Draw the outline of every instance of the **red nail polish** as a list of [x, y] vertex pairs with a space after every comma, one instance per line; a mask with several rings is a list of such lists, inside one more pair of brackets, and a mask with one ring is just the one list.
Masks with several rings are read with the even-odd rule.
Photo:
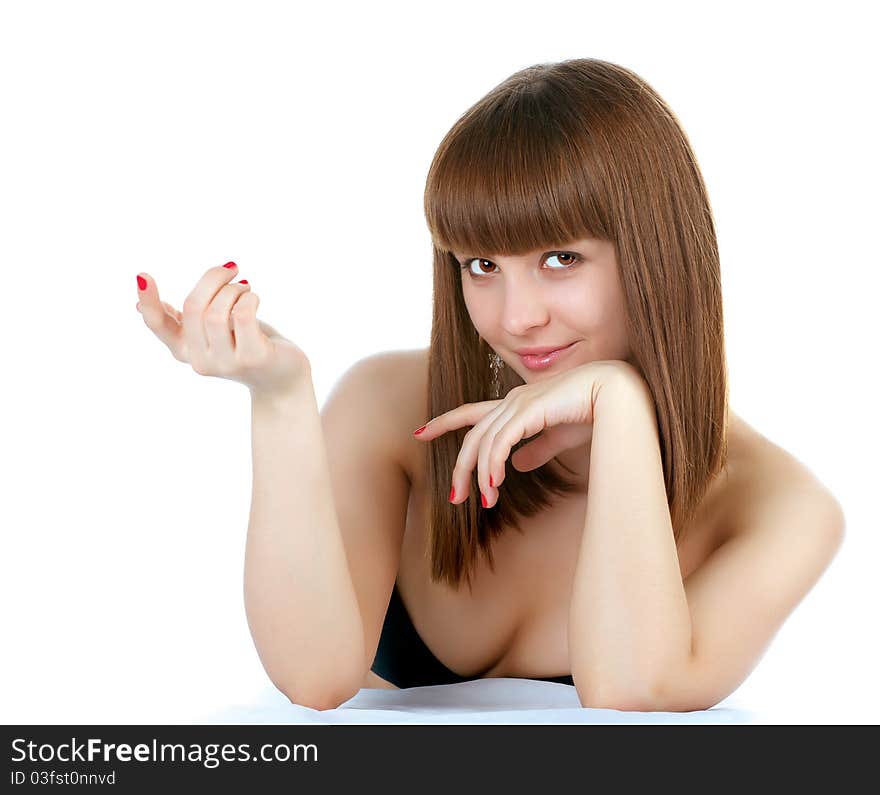
[[485, 496], [481, 491], [481, 497], [482, 507], [485, 508], [487, 507], [487, 501]]
[[238, 282], [238, 283], [243, 284], [247, 284], [250, 283], [246, 280], [243, 279]]
[[142, 277], [138, 274], [137, 279], [138, 288], [142, 291], [147, 289], [147, 281]]
[[454, 486], [453, 486], [450, 491], [449, 500], [451, 502], [453, 502], [455, 498], [455, 493]]
[[424, 425], [412, 433], [414, 433], [414, 435], [417, 435], [423, 432], [426, 427], [426, 425]]
[[236, 267], [236, 264], [232, 261], [231, 261], [227, 263], [222, 267], [230, 269]]
[[493, 477], [490, 473], [489, 483], [490, 487], [494, 487]]

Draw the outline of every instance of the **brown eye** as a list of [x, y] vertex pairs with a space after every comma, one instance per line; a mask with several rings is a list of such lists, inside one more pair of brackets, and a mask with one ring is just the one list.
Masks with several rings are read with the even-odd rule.
[[[469, 276], [476, 280], [493, 275], [492, 269], [497, 267], [490, 260], [481, 258], [470, 258], [460, 265], [462, 271], [467, 270]], [[559, 260], [562, 266], [557, 266], [549, 267], [548, 270], [560, 272], [565, 272], [573, 269], [582, 259], [580, 255], [572, 252], [554, 252], [547, 255], [547, 258], [543, 261], [547, 262], [555, 258]], [[474, 271], [471, 266], [476, 262], [480, 268], [479, 272]]]
[[548, 262], [554, 258], [558, 259], [561, 263], [563, 267], [551, 267], [550, 270], [563, 271], [571, 269], [580, 259], [579, 255], [568, 252], [557, 252], [548, 256], [546, 261]]
[[474, 258], [466, 260], [462, 266], [462, 270], [467, 270], [469, 274], [473, 277], [479, 278], [479, 275], [469, 267], [474, 263], [478, 263], [480, 268], [480, 273], [486, 275], [486, 271], [484, 271], [482, 263], [487, 263], [490, 267], [495, 267], [493, 263], [487, 259]]

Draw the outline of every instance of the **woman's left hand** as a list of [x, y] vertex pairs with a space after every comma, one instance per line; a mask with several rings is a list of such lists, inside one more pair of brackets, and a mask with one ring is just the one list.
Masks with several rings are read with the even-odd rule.
[[638, 371], [626, 361], [604, 360], [581, 365], [540, 381], [515, 387], [503, 399], [464, 404], [431, 420], [416, 438], [430, 441], [460, 427], [473, 426], [465, 436], [452, 474], [453, 502], [458, 503], [467, 498], [472, 471], [476, 465], [479, 487], [484, 497], [484, 507], [495, 505], [494, 490], [504, 482], [506, 461], [513, 446], [519, 441], [544, 431], [541, 435], [516, 451], [510, 461], [519, 472], [531, 471], [546, 463], [563, 451], [581, 446], [591, 438], [595, 403], [602, 388], [623, 379], [644, 381]]

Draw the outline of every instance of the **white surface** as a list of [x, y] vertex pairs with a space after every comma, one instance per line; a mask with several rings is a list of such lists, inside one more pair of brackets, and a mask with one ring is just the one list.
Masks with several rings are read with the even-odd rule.
[[396, 724], [400, 723], [463, 724], [475, 723], [486, 724], [729, 723], [739, 724], [761, 722], [758, 715], [724, 702], [709, 710], [684, 713], [658, 712], [640, 712], [581, 708], [574, 686], [561, 683], [504, 678], [489, 678], [454, 684], [393, 690], [365, 688], [338, 708], [320, 711], [292, 704], [276, 689], [268, 689], [251, 703], [195, 717], [193, 723], [267, 724], [294, 723]]

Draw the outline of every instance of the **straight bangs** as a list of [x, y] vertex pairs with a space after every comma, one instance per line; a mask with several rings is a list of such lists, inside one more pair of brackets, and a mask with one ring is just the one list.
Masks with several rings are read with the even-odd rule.
[[438, 148], [427, 178], [424, 199], [425, 218], [435, 246], [441, 253], [464, 252], [470, 255], [516, 255], [585, 238], [611, 239], [611, 211], [602, 198], [611, 195], [607, 185], [597, 184], [598, 168], [594, 168], [595, 148], [587, 139], [587, 130], [576, 127], [584, 108], [577, 108], [565, 95], [546, 84], [542, 86], [540, 103], [532, 91], [520, 85], [473, 108], [454, 125]]

